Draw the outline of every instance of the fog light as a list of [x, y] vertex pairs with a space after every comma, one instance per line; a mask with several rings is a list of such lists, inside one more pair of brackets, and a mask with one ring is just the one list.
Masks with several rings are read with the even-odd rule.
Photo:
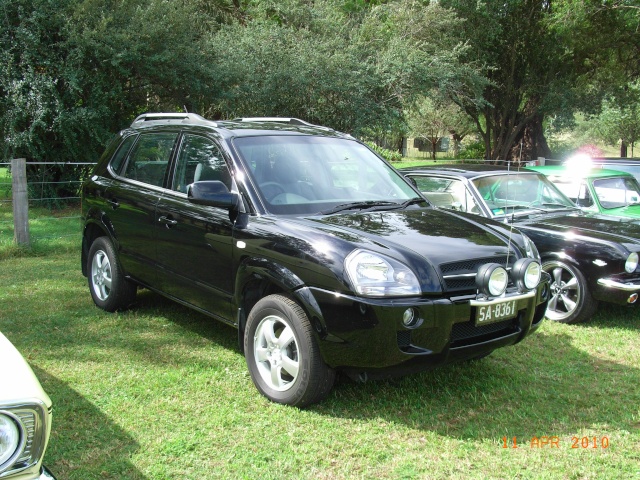
[[416, 312], [414, 308], [407, 308], [403, 313], [402, 322], [405, 327], [409, 328], [416, 327], [419, 322], [419, 317]]
[[530, 258], [522, 258], [516, 261], [512, 269], [512, 276], [518, 287], [519, 291], [532, 290], [537, 287], [541, 277], [542, 270], [540, 264], [536, 261]]
[[488, 296], [499, 296], [505, 292], [508, 284], [508, 275], [506, 270], [501, 265], [494, 263], [489, 263], [481, 266], [478, 270], [476, 278], [476, 284], [479, 290], [484, 294]]
[[636, 293], [634, 293], [630, 295], [627, 301], [630, 304], [632, 304], [636, 302], [638, 298], [638, 294]]

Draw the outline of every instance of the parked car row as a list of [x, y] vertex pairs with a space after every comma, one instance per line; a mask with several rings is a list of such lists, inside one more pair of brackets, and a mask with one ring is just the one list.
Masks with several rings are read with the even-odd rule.
[[[516, 226], [533, 240], [541, 255], [543, 270], [551, 275], [551, 295], [546, 314], [547, 319], [567, 323], [583, 322], [593, 315], [599, 301], [621, 304], [636, 304], [640, 290], [640, 272], [638, 268], [638, 254], [640, 250], [640, 222], [623, 219], [619, 216], [632, 216], [638, 202], [638, 184], [632, 176], [604, 170], [595, 170], [583, 177], [577, 177], [563, 167], [534, 167], [530, 169], [513, 171], [505, 167], [454, 164], [404, 170], [403, 174], [412, 180], [424, 196], [436, 205], [449, 210], [479, 215]], [[579, 205], [584, 206], [585, 212], [562, 192], [557, 185], [568, 193], [571, 188]], [[549, 174], [549, 179], [539, 172]]]
[[213, 122], [194, 114], [154, 113], [142, 115], [112, 140], [83, 189], [83, 234], [81, 264], [94, 303], [103, 310], [114, 311], [132, 306], [139, 288], [148, 288], [235, 328], [255, 388], [272, 401], [299, 407], [319, 401], [329, 394], [338, 371], [357, 379], [394, 375], [485, 356], [499, 348], [517, 343], [538, 329], [544, 318], [567, 323], [581, 322], [593, 315], [599, 301], [635, 305], [640, 289], [640, 224], [595, 214], [597, 208], [615, 210], [621, 215], [630, 213], [638, 192], [630, 177], [617, 178], [625, 192], [619, 192], [606, 172], [601, 172], [591, 191], [579, 185], [575, 199], [591, 212], [585, 213], [540, 172], [462, 165], [397, 171], [352, 136], [296, 119], [250, 118]]
[[540, 256], [532, 239], [512, 226], [492, 219], [434, 208], [407, 179], [360, 142], [346, 134], [295, 119], [259, 118], [214, 122], [193, 114], [142, 114], [109, 145], [82, 191], [83, 233], [81, 263], [94, 303], [103, 310], [114, 311], [131, 306], [139, 288], [147, 288], [236, 328], [254, 386], [271, 401], [302, 407], [321, 400], [330, 392], [338, 371], [358, 379], [402, 374], [458, 361], [480, 358], [499, 348], [518, 343], [541, 326], [550, 296], [550, 276], [542, 271]]

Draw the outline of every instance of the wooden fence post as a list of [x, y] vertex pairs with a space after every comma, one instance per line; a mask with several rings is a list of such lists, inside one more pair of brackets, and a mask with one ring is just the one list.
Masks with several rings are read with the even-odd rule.
[[26, 167], [26, 159], [21, 158], [17, 159], [12, 159], [11, 164], [13, 206], [14, 228], [14, 241], [23, 246], [30, 246], [28, 215], [28, 197]]

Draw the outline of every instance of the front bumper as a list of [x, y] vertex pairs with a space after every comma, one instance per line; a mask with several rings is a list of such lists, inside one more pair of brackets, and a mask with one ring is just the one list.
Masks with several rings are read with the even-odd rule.
[[611, 278], [601, 278], [597, 280], [598, 290], [593, 296], [600, 300], [612, 303], [623, 304], [631, 304], [638, 303], [638, 292], [640, 292], [640, 279], [637, 278], [626, 280]]
[[56, 480], [55, 476], [49, 471], [46, 467], [42, 466], [40, 475], [37, 480]]
[[[476, 321], [476, 312], [479, 307], [493, 302], [480, 301], [473, 295], [449, 297], [410, 299], [368, 299], [352, 296], [337, 295], [332, 292], [311, 288], [311, 292], [317, 303], [323, 318], [312, 316], [313, 323], [320, 336], [320, 347], [325, 361], [329, 366], [349, 372], [366, 372], [383, 376], [402, 374], [485, 355], [498, 348], [517, 343], [538, 328], [542, 322], [549, 295], [549, 277], [546, 273], [537, 288], [526, 294], [508, 294], [499, 300], [515, 301], [515, 313], [509, 318], [479, 326]], [[406, 328], [402, 322], [403, 314], [408, 309], [413, 309], [420, 320], [414, 328]]]

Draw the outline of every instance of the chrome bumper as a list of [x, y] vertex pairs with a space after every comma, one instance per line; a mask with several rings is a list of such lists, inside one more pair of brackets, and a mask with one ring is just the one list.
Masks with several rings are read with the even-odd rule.
[[605, 287], [629, 292], [640, 291], [640, 284], [618, 282], [610, 279], [602, 278], [597, 280], [597, 284]]

